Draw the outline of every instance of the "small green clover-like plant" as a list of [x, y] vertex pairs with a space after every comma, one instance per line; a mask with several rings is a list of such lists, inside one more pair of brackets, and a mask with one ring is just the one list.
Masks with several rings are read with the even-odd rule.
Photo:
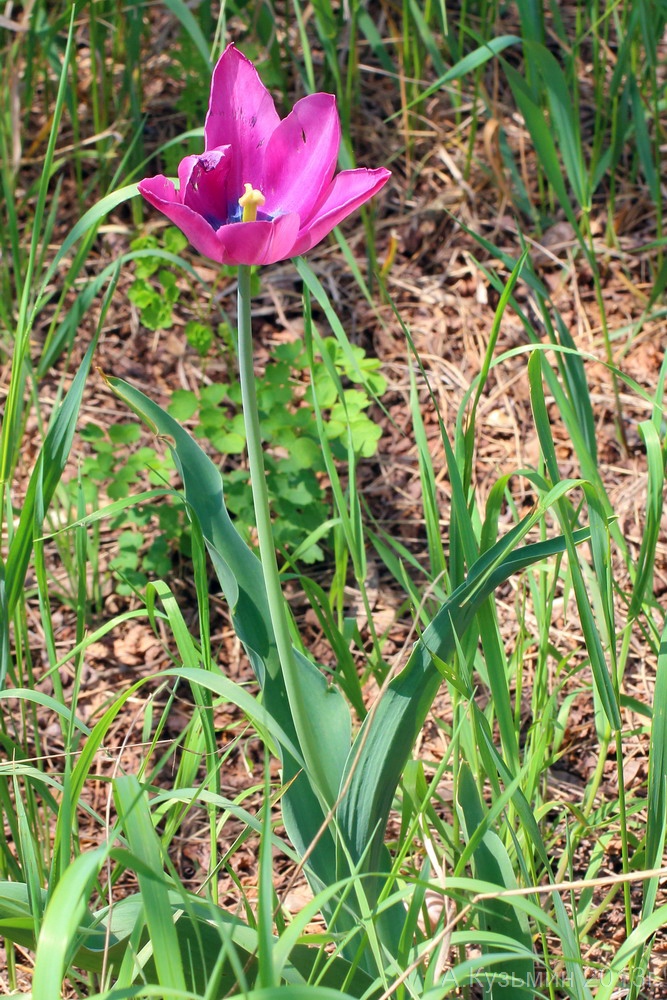
[[129, 511], [128, 521], [133, 522], [133, 526], [121, 531], [116, 543], [116, 553], [109, 566], [120, 578], [115, 590], [120, 594], [128, 595], [134, 591], [143, 591], [150, 579], [163, 578], [169, 575], [173, 568], [172, 551], [170, 545], [171, 540], [162, 528], [147, 544], [146, 533], [153, 513], [143, 508]]
[[84, 487], [95, 489], [95, 496], [86, 496], [86, 500], [92, 502], [96, 499], [97, 491], [101, 485], [110, 500], [122, 499], [130, 495], [131, 488], [145, 476], [150, 485], [164, 485], [169, 480], [173, 465], [170, 456], [160, 456], [153, 447], [143, 446], [133, 449], [141, 437], [141, 426], [135, 423], [123, 422], [103, 428], [93, 423], [88, 423], [80, 432], [82, 439], [88, 442], [92, 453], [83, 460], [81, 471]]
[[192, 320], [186, 324], [185, 331], [186, 340], [192, 348], [196, 351], [200, 358], [205, 358], [209, 353], [213, 343], [214, 337], [210, 326], [196, 320]]
[[[140, 236], [131, 242], [131, 250], [149, 252], [145, 255], [134, 259], [134, 280], [128, 291], [128, 296], [138, 311], [141, 324], [149, 330], [159, 330], [172, 328], [174, 321], [174, 308], [180, 296], [179, 268], [172, 266], [159, 254], [152, 255], [149, 251], [164, 251], [178, 257], [189, 243], [179, 228], [168, 226], [158, 236], [151, 234]], [[197, 320], [190, 320], [185, 327], [185, 337], [201, 358], [208, 356], [215, 339], [211, 325]], [[233, 345], [228, 323], [218, 325], [217, 334], [221, 342], [229, 349]], [[255, 295], [259, 292], [260, 268], [252, 268], [252, 290]], [[237, 269], [231, 266], [220, 268], [220, 275], [235, 278]]]
[[[368, 356], [361, 347], [348, 344], [346, 350], [332, 337], [323, 340], [323, 347], [327, 358], [315, 363], [313, 370], [312, 384], [305, 397], [312, 402], [314, 392], [320, 409], [330, 411], [325, 427], [328, 440], [334, 445], [334, 452], [342, 455], [340, 447], [349, 432], [353, 449], [358, 457], [370, 458], [375, 455], [381, 434], [381, 428], [369, 418], [366, 412], [373, 397], [380, 397], [386, 390], [386, 378], [381, 374], [379, 360]], [[342, 380], [354, 383], [340, 392]]]
[[[81, 437], [88, 443], [91, 452], [82, 462], [80, 480], [83, 486], [85, 501], [95, 506], [99, 505], [101, 492], [111, 501], [127, 498], [139, 486], [161, 486], [169, 482], [174, 468], [170, 453], [162, 456], [149, 446], [135, 447], [140, 440], [142, 432], [139, 423], [122, 422], [105, 428], [90, 422], [81, 431]], [[189, 530], [184, 510], [166, 502], [148, 507], [129, 507], [111, 521], [111, 528], [122, 529], [117, 541], [116, 553], [109, 566], [120, 578], [116, 591], [127, 595], [135, 589], [143, 589], [150, 579], [167, 575], [172, 570], [172, 553], [176, 550], [185, 554], [189, 548]]]
[[[308, 364], [304, 347], [298, 342], [279, 345], [273, 352], [263, 375], [257, 377], [256, 387], [262, 430], [268, 448], [265, 459], [268, 488], [275, 516], [274, 529], [276, 544], [287, 551], [299, 550], [299, 558], [306, 563], [323, 560], [324, 551], [318, 542], [304, 546], [304, 541], [330, 517], [330, 503], [320, 481], [325, 469], [314, 406], [314, 399], [325, 416], [324, 429], [334, 454], [345, 458], [350, 445], [358, 457], [370, 458], [375, 454], [382, 429], [366, 414], [374, 396], [381, 396], [387, 387], [377, 359], [369, 358], [359, 346], [344, 350], [333, 337], [323, 340], [324, 357], [314, 364], [311, 385], [303, 389]], [[196, 420], [193, 433], [223, 455], [239, 455], [245, 451], [245, 430], [242, 416], [240, 384], [235, 382], [206, 385], [198, 392], [177, 389], [168, 408], [171, 415], [180, 422]], [[236, 517], [239, 528], [248, 538], [254, 519], [251, 490], [246, 469], [236, 468], [225, 472], [226, 505]]]
[[[334, 456], [345, 460], [350, 446], [357, 457], [371, 458], [376, 452], [382, 429], [366, 413], [374, 397], [381, 397], [387, 386], [378, 360], [367, 356], [362, 347], [347, 345], [345, 349], [333, 337], [322, 340], [322, 357], [316, 360], [309, 377], [306, 352], [300, 342], [283, 343], [273, 350], [264, 373], [256, 379], [262, 429], [268, 449], [265, 460], [268, 487], [275, 516], [274, 529], [276, 544], [286, 552], [298, 552], [303, 563], [319, 562], [326, 556], [320, 540], [303, 544], [331, 516], [331, 504], [322, 483], [325, 466], [315, 412], [315, 400], [324, 417], [324, 431]], [[111, 500], [124, 499], [143, 479], [156, 486], [169, 480], [172, 467], [168, 459], [160, 458], [154, 448], [140, 445], [140, 427], [127, 422], [106, 428], [90, 423], [81, 432], [93, 452], [84, 460], [81, 471], [89, 502], [95, 503], [99, 489]], [[147, 543], [148, 523], [141, 511], [128, 509], [114, 526], [125, 528], [112, 567], [125, 579], [124, 590], [144, 586], [152, 573], [167, 573], [170, 552], [189, 547], [187, 517], [167, 503], [151, 509], [158, 519], [163, 542]], [[178, 422], [195, 421], [194, 434], [222, 455], [235, 456], [244, 454], [246, 443], [239, 382], [207, 384], [197, 391], [175, 390], [168, 409]], [[140, 311], [143, 324], [152, 328], [170, 326], [178, 291], [175, 273], [164, 267], [159, 257], [137, 258], [133, 299]], [[226, 501], [240, 531], [249, 539], [254, 522], [252, 496], [246, 468], [232, 467], [225, 471]], [[201, 320], [192, 320], [185, 325], [185, 338], [201, 358], [207, 357], [215, 341], [227, 354], [233, 355], [232, 333], [224, 322], [215, 332]], [[167, 227], [162, 236], [164, 248], [177, 254], [183, 238], [179, 230]], [[135, 249], [157, 248], [158, 240], [150, 235], [134, 242]]]
[[[139, 311], [142, 324], [150, 330], [167, 329], [173, 325], [173, 310], [179, 296], [179, 290], [176, 273], [158, 256], [148, 256], [135, 259], [135, 279], [128, 291], [129, 298]], [[162, 233], [162, 249], [177, 255], [187, 246], [187, 240], [180, 231], [173, 227], [169, 227]], [[147, 235], [135, 239], [130, 246], [134, 250], [151, 250], [160, 248], [160, 244], [156, 236]]]

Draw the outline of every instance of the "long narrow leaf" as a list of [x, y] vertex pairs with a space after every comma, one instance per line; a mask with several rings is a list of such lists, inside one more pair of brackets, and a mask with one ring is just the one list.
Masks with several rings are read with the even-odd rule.
[[[513, 889], [517, 887], [510, 859], [502, 841], [493, 830], [487, 829], [473, 853], [474, 877], [496, 884], [502, 889]], [[510, 901], [489, 899], [480, 905], [480, 925], [484, 929], [504, 934], [528, 952], [532, 949], [531, 935], [526, 917]], [[469, 840], [484, 822], [484, 808], [469, 767], [464, 761], [459, 772], [460, 779], [458, 789], [459, 803]], [[514, 997], [516, 990], [533, 978], [534, 963], [522, 956], [494, 970], [497, 978], [490, 978], [490, 996], [495, 1000], [498, 996]]]
[[[346, 792], [339, 810], [339, 826], [352, 858], [356, 863], [366, 854], [369, 871], [380, 871], [383, 838], [390, 807], [403, 770], [441, 682], [441, 675], [435, 659], [446, 661], [455, 652], [458, 639], [470, 625], [478, 609], [500, 583], [514, 573], [550, 555], [564, 550], [565, 542], [560, 538], [519, 548], [519, 543], [542, 515], [544, 509], [540, 506], [515, 527], [509, 534], [481, 556], [470, 572], [466, 581], [450, 596], [416, 644], [403, 671], [392, 681], [373, 712], [369, 714], [350, 752], [345, 780]], [[547, 507], [563, 494], [557, 489], [544, 496], [543, 506]], [[588, 530], [582, 530], [575, 535], [578, 543], [589, 537]]]
[[33, 996], [45, 1000], [60, 1000], [62, 982], [78, 942], [78, 928], [84, 920], [91, 892], [107, 853], [104, 848], [80, 855], [65, 872], [47, 906], [37, 948], [32, 986]]
[[10, 547], [6, 564], [6, 603], [7, 615], [11, 617], [22, 590], [32, 548], [34, 525], [36, 490], [41, 489], [43, 509], [47, 509], [64, 470], [71, 448], [83, 392], [90, 367], [96, 343], [95, 338], [88, 349], [70, 389], [57, 414], [48, 432], [29, 483], [18, 526]]
[[[591, 606], [590, 597], [575, 550], [568, 511], [561, 503], [556, 505], [570, 560], [570, 568], [579, 614], [596, 690], [610, 726], [615, 730], [621, 729], [620, 713], [602, 642]], [[539, 440], [551, 480], [555, 483], [559, 480], [558, 463], [545, 401], [542, 380], [543, 356], [537, 350], [530, 358], [528, 369], [532, 406]]]
[[[655, 683], [649, 754], [648, 809], [646, 828], [646, 868], [659, 868], [663, 862], [663, 854], [666, 836], [667, 814], [667, 626], [662, 633]], [[658, 878], [647, 881], [644, 888], [643, 916], [647, 917], [652, 911], [655, 904], [658, 887]]]
[[138, 876], [144, 912], [159, 982], [165, 990], [165, 1000], [180, 990], [185, 990], [183, 963], [173, 916], [169, 903], [168, 889], [163, 871], [163, 862], [159, 841], [152, 822], [146, 796], [137, 779], [132, 775], [124, 775], [115, 780], [115, 796], [119, 820], [124, 830], [131, 850], [146, 866], [151, 874], [147, 876], [140, 869]]
[[[230, 607], [235, 628], [248, 653], [254, 671], [262, 687], [265, 706], [295, 747], [299, 747], [273, 636], [261, 564], [237, 532], [225, 507], [223, 485], [219, 470], [181, 426], [145, 395], [119, 379], [107, 378], [110, 388], [151, 427], [168, 441], [183, 482], [187, 507], [198, 520], [209, 554]], [[350, 713], [339, 691], [327, 684], [323, 675], [302, 653], [295, 649], [306, 701], [321, 732], [321, 766], [327, 770], [327, 781], [336, 787], [341, 779], [350, 745], [351, 724]], [[321, 800], [327, 798], [326, 789], [310, 787], [311, 775], [306, 775], [293, 755], [282, 747], [283, 780], [289, 787], [283, 798], [284, 817], [291, 840], [302, 855], [317, 837], [324, 818]], [[326, 832], [321, 834], [311, 857], [312, 868], [324, 885], [335, 867], [333, 836]]]

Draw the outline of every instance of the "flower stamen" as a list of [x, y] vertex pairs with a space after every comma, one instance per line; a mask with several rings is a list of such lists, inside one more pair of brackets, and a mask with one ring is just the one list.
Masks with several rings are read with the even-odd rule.
[[239, 204], [243, 211], [242, 218], [242, 222], [249, 222], [256, 221], [258, 208], [265, 204], [265, 198], [259, 190], [253, 188], [250, 183], [244, 183], [245, 192], [239, 200]]

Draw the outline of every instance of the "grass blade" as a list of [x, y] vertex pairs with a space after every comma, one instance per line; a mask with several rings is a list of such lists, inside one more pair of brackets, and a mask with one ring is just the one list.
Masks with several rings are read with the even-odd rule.
[[32, 987], [33, 995], [41, 1000], [61, 1000], [61, 988], [63, 979], [80, 942], [78, 931], [88, 911], [88, 901], [106, 855], [106, 849], [101, 848], [79, 856], [64, 873], [49, 902], [45, 912], [40, 936], [37, 946]]
[[[139, 391], [118, 379], [106, 378], [110, 388], [154, 430], [166, 436], [183, 480], [187, 505], [198, 520], [211, 559], [230, 607], [235, 628], [248, 653], [254, 671], [262, 687], [265, 706], [294, 746], [300, 750], [272, 633], [261, 564], [236, 531], [225, 506], [222, 480], [219, 471], [198, 445], [171, 417]], [[311, 857], [312, 870], [326, 883], [335, 866], [333, 838], [330, 833], [319, 835], [324, 816], [320, 796], [326, 797], [325, 789], [314, 787], [315, 776], [306, 774], [291, 753], [282, 746], [283, 779], [288, 788], [283, 799], [284, 814], [290, 837], [301, 854], [320, 836]], [[339, 691], [327, 685], [323, 675], [299, 650], [295, 649], [305, 697], [320, 728], [322, 761], [329, 782], [340, 781], [349, 749], [351, 724], [350, 713]]]
[[185, 991], [186, 987], [182, 959], [164, 874], [160, 845], [151, 818], [146, 797], [137, 779], [132, 774], [117, 778], [115, 784], [115, 798], [120, 823], [125, 832], [131, 852], [148, 868], [148, 875], [142, 867], [137, 872], [141, 893], [141, 899], [159, 983], [165, 989], [165, 1000], [170, 1000], [179, 991]]
[[[491, 829], [487, 829], [473, 852], [473, 865], [475, 877], [505, 889], [517, 888], [511, 861], [501, 840]], [[481, 929], [503, 934], [527, 951], [532, 950], [532, 940], [527, 919], [511, 902], [498, 899], [485, 901], [480, 907], [479, 919]], [[468, 839], [485, 823], [484, 810], [470, 767], [464, 762], [459, 770], [458, 802], [461, 810]], [[490, 977], [489, 994], [493, 1000], [499, 997], [516, 996], [516, 991], [533, 978], [534, 965], [522, 956], [495, 971], [495, 977]]]

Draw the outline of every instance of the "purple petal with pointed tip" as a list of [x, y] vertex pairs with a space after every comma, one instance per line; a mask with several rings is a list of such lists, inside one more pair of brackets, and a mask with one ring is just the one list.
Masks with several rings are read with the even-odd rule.
[[200, 215], [188, 207], [182, 204], [180, 198], [181, 192], [176, 190], [173, 183], [162, 174], [139, 182], [138, 189], [147, 201], [160, 211], [173, 223], [180, 228], [191, 244], [203, 255], [219, 263], [223, 263], [222, 250], [213, 227]]
[[359, 168], [353, 170], [343, 171], [335, 177], [325, 198], [318, 206], [314, 216], [303, 223], [292, 252], [293, 256], [303, 254], [323, 239], [340, 222], [379, 191], [391, 175], [389, 170], [382, 168], [373, 169]]
[[269, 138], [280, 122], [273, 99], [261, 81], [253, 64], [233, 45], [229, 45], [218, 61], [213, 74], [209, 107], [204, 128], [206, 150], [230, 144], [233, 149], [233, 158], [229, 178], [229, 189], [237, 198], [243, 194], [243, 185], [247, 182], [259, 188], [262, 175], [264, 156]]
[[288, 116], [278, 125], [268, 142], [264, 164], [264, 185], [261, 189], [266, 199], [264, 210], [272, 215], [295, 211], [304, 219], [313, 213], [331, 182], [335, 171], [340, 143], [340, 123], [333, 95], [319, 93], [308, 96], [297, 102]]
[[[269, 264], [305, 252], [318, 243], [343, 219], [371, 197], [384, 185], [391, 174], [386, 169], [345, 171], [334, 177], [340, 140], [340, 124], [333, 96], [324, 94], [311, 95], [300, 100], [282, 123], [271, 98], [251, 62], [230, 44], [214, 69], [209, 107], [205, 127], [205, 153], [184, 158], [178, 167], [180, 189], [162, 175], [141, 181], [139, 189], [146, 199], [180, 228], [198, 251], [215, 261], [228, 264]], [[266, 201], [257, 221], [242, 223], [239, 201], [247, 182], [263, 193]]]

